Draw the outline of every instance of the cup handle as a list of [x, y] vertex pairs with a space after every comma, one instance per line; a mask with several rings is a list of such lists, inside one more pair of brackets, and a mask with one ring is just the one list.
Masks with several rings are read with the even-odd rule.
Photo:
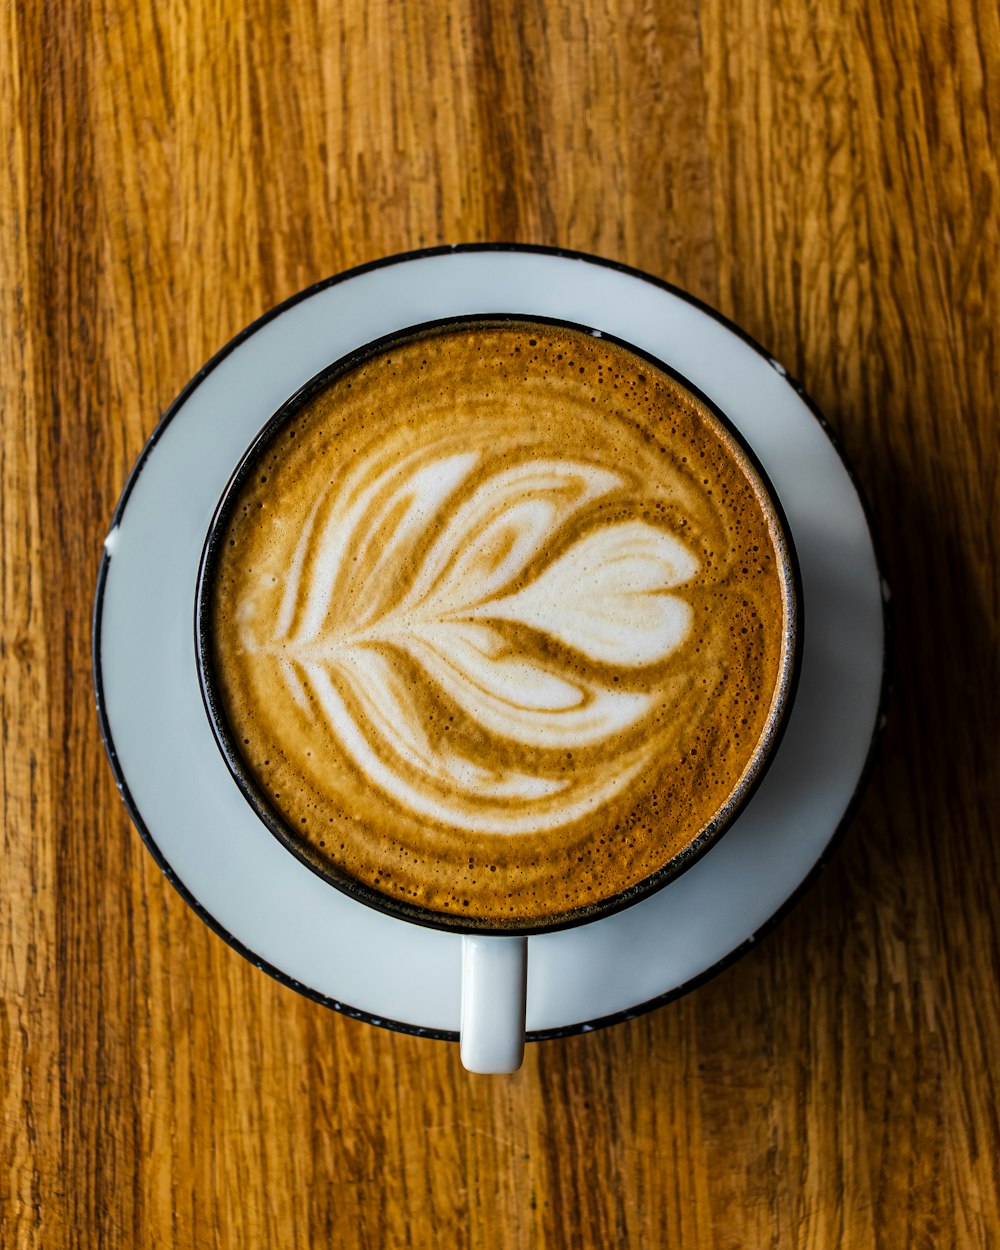
[[527, 937], [463, 935], [460, 1053], [463, 1065], [471, 1072], [486, 1074], [512, 1073], [518, 1070], [523, 1060], [527, 971]]

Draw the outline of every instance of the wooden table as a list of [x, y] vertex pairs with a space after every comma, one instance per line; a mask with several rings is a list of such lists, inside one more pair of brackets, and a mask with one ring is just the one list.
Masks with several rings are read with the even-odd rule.
[[[0, 1243], [4, 1247], [747, 1247], [981, 1247], [1000, 1245], [996, 1161], [1000, 1151], [1000, 843], [996, 831], [997, 387], [1000, 314], [1000, 17], [992, 2], [713, 0], [454, 4], [391, 0], [55, 5], [30, 0], [1, 10], [3, 157], [0, 228], [3, 812], [0, 918]], [[213, 935], [164, 880], [127, 820], [101, 748], [90, 687], [90, 612], [100, 544], [125, 475], [161, 412], [207, 357], [267, 307], [331, 272], [395, 251], [452, 240], [516, 240], [597, 251], [674, 281], [738, 321], [801, 378], [835, 427], [870, 494], [896, 595], [897, 683], [888, 734], [869, 794], [839, 853], [805, 902], [749, 956], [680, 1002], [602, 1033], [534, 1046], [516, 1078], [470, 1078], [452, 1046], [393, 1034], [335, 1015], [263, 976]]]

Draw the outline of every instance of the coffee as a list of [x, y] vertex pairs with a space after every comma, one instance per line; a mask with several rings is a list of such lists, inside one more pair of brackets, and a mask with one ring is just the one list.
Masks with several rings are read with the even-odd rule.
[[300, 396], [247, 460], [219, 519], [205, 613], [208, 667], [219, 710], [251, 788], [311, 861], [402, 906], [493, 927], [540, 926], [601, 903], [649, 879], [710, 830], [755, 772], [762, 740], [773, 733], [789, 672], [793, 607], [787, 548], [758, 472], [725, 424], [665, 371], [623, 346], [580, 330], [533, 322], [475, 321], [427, 329], [345, 363]]

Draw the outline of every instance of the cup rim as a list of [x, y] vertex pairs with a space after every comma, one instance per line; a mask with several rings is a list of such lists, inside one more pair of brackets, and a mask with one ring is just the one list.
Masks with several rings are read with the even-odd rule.
[[[457, 314], [407, 325], [349, 351], [322, 368], [281, 403], [243, 451], [216, 503], [200, 555], [195, 595], [194, 640], [199, 689], [213, 737], [230, 774], [248, 805], [281, 845], [329, 885], [358, 902], [397, 919], [423, 927], [460, 934], [528, 936], [570, 929], [617, 913], [659, 891], [694, 865], [730, 828], [762, 782], [782, 740], [794, 701], [801, 665], [803, 616], [802, 585], [797, 554], [781, 501], [756, 453], [736, 426], [716, 404], [680, 372], [651, 353], [609, 332], [573, 321], [531, 313], [491, 312]], [[784, 593], [785, 613], [781, 659], [767, 719], [748, 765], [723, 805], [693, 840], [647, 877], [608, 897], [531, 923], [506, 922], [502, 924], [434, 911], [384, 894], [335, 868], [314, 848], [297, 837], [251, 774], [231, 733], [212, 674], [210, 600], [221, 532], [239, 487], [276, 434], [331, 380], [403, 341], [455, 327], [510, 323], [556, 327], [595, 336], [625, 349], [665, 374], [703, 406], [732, 441], [731, 450], [757, 480], [760, 497], [773, 531]]]

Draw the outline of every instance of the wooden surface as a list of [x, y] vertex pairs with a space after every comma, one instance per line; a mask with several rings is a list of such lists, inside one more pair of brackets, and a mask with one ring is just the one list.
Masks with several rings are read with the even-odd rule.
[[[0, 1246], [7, 1247], [722, 1247], [983, 1247], [1000, 1245], [996, 1160], [1000, 1152], [1000, 841], [997, 836], [997, 381], [1000, 370], [1000, 20], [995, 2], [890, 0], [587, 0], [468, 5], [389, 0], [46, 4], [25, 0], [0, 11], [3, 139], [0, 228], [3, 816], [0, 915]], [[437, 241], [511, 239], [598, 251], [674, 281], [733, 316], [799, 376], [831, 419], [870, 494], [896, 595], [898, 659], [892, 717], [872, 788], [840, 852], [805, 902], [747, 958], [679, 1003], [607, 1032], [535, 1046], [515, 1079], [471, 1078], [453, 1046], [399, 1036], [334, 1015], [263, 976], [214, 936], [164, 881], [127, 820], [101, 748], [90, 688], [89, 617], [100, 544], [126, 473], [165, 406], [211, 353], [274, 302], [347, 265]]]

